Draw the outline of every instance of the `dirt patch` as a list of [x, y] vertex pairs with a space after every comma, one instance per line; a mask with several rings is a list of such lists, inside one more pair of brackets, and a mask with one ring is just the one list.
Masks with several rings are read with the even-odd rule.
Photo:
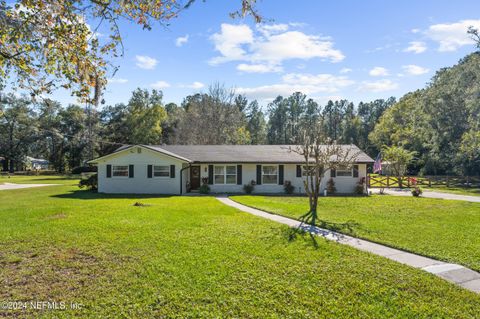
[[54, 220], [63, 219], [67, 217], [68, 216], [64, 213], [58, 213], [56, 214], [47, 216], [46, 219], [47, 220]]
[[47, 300], [59, 298], [66, 299], [89, 285], [93, 285], [97, 279], [104, 273], [104, 261], [93, 255], [87, 253], [75, 248], [62, 249], [58, 248], [54, 248], [50, 250], [42, 249], [42, 251], [17, 251], [0, 254], [0, 287], [1, 285], [0, 296], [0, 300]]
[[135, 202], [133, 205], [133, 206], [140, 207], [147, 207], [152, 205], [148, 204], [147, 204], [139, 202]]

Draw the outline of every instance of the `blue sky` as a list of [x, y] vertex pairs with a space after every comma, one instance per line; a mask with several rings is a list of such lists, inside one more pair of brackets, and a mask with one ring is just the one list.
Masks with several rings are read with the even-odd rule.
[[[267, 19], [263, 25], [255, 25], [251, 19], [231, 19], [228, 14], [239, 7], [240, 0], [200, 0], [165, 27], [157, 26], [151, 31], [144, 31], [140, 27], [126, 23], [121, 25], [125, 48], [125, 55], [113, 62], [121, 67], [107, 87], [105, 98], [107, 105], [127, 101], [136, 87], [161, 89], [164, 93], [164, 101], [180, 103], [186, 95], [207, 90], [210, 84], [219, 82], [265, 105], [279, 94], [285, 96], [299, 90], [323, 104], [329, 99], [345, 98], [357, 102], [392, 96], [400, 97], [407, 92], [424, 87], [437, 69], [455, 64], [459, 59], [474, 50], [474, 46], [466, 34], [467, 27], [472, 24], [480, 27], [480, 1], [414, 0], [391, 1], [377, 0], [304, 0], [300, 1], [270, 0], [259, 1], [258, 9]], [[75, 101], [66, 92], [57, 92], [52, 97], [66, 103]]]

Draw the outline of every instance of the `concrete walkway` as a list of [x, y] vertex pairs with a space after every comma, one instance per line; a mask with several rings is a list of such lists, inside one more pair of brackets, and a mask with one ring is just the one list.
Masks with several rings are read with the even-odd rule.
[[[431, 198], [466, 201], [473, 202], [480, 202], [480, 196], [472, 196], [455, 194], [449, 193], [437, 192], [428, 190], [424, 190], [422, 197]], [[410, 190], [406, 189], [385, 189], [384, 193], [396, 196], [412, 196]]]
[[480, 274], [461, 265], [448, 263], [425, 257], [360, 239], [317, 227], [303, 224], [299, 221], [285, 217], [269, 213], [243, 205], [231, 200], [227, 197], [217, 197], [218, 200], [227, 205], [238, 209], [245, 212], [296, 228], [300, 228], [310, 233], [323, 237], [328, 240], [336, 241], [338, 243], [343, 244], [393, 260], [428, 272], [476, 293], [480, 293]]
[[0, 191], [3, 190], [19, 189], [37, 187], [52, 186], [59, 185], [57, 184], [19, 184], [7, 183], [3, 183], [5, 184], [0, 184]]

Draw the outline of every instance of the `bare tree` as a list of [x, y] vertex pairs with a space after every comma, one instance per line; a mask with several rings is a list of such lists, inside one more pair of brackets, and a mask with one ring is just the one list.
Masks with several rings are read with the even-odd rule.
[[360, 152], [358, 148], [353, 145], [339, 145], [336, 141], [329, 138], [323, 133], [317, 130], [317, 134], [304, 134], [303, 144], [289, 147], [289, 151], [299, 154], [304, 157], [304, 165], [305, 177], [304, 184], [305, 190], [309, 198], [309, 212], [301, 217], [303, 222], [315, 225], [318, 217], [317, 212], [318, 201], [320, 193], [322, 181], [326, 173], [331, 170], [335, 170], [341, 167], [351, 168]]

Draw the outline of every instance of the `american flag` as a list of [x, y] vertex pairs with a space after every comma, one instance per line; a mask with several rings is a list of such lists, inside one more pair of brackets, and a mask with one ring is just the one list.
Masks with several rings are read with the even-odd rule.
[[378, 154], [375, 160], [373, 167], [373, 173], [381, 173], [382, 169], [381, 157], [381, 153], [378, 153]]

